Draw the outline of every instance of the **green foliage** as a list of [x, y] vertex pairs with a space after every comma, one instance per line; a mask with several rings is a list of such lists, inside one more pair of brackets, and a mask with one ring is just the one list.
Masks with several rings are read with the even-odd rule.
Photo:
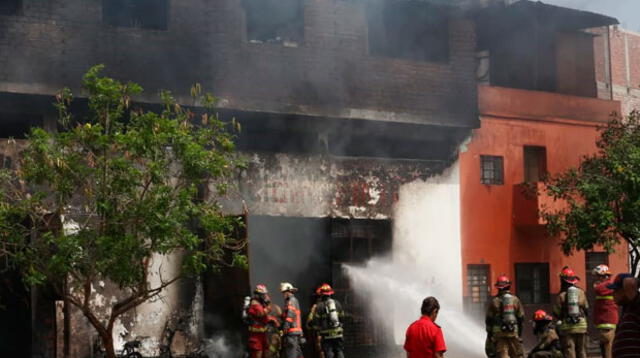
[[563, 208], [554, 210], [546, 209], [543, 215], [548, 222], [547, 226], [552, 234], [563, 234], [563, 249], [567, 255], [574, 250], [590, 250], [596, 245], [601, 245], [611, 253], [617, 244], [623, 241], [629, 245], [632, 262], [632, 269], [635, 270], [640, 260], [638, 249], [640, 240], [640, 112], [633, 112], [627, 119], [615, 119], [602, 129], [600, 138], [597, 144], [598, 150], [596, 154], [583, 158], [580, 166], [547, 179], [546, 183], [548, 195], [563, 203]]
[[[137, 304], [159, 292], [147, 284], [150, 259], [153, 255], [184, 254], [183, 273], [197, 274], [211, 265], [232, 264], [224, 262], [226, 247], [241, 248], [243, 242], [232, 239], [229, 235], [239, 223], [237, 219], [223, 216], [217, 199], [226, 193], [231, 178], [242, 163], [234, 152], [234, 135], [213, 111], [215, 97], [201, 93], [199, 84], [192, 88], [192, 94], [200, 107], [197, 113], [179, 105], [169, 92], [161, 93], [162, 107], [160, 113], [131, 108], [131, 98], [141, 93], [143, 88], [133, 83], [123, 83], [102, 75], [102, 66], [95, 66], [84, 76], [83, 85], [88, 92], [88, 117], [77, 120], [68, 110], [73, 98], [70, 90], [64, 88], [56, 98], [61, 130], [53, 134], [37, 127], [32, 130], [17, 169], [0, 171], [0, 255], [8, 256], [16, 266], [22, 268], [27, 282], [33, 284], [48, 282], [59, 288], [72, 284], [76, 289], [65, 291], [74, 304], [84, 307], [82, 293], [88, 281], [108, 280], [131, 292]], [[242, 265], [243, 259], [240, 254], [235, 262]], [[172, 277], [162, 284], [170, 284]]]

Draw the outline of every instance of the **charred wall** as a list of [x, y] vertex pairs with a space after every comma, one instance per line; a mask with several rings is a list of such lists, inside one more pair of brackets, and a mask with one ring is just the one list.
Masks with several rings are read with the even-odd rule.
[[[249, 167], [239, 180], [239, 197], [247, 203], [249, 211], [255, 215], [287, 216], [292, 217], [336, 217], [366, 219], [388, 218], [392, 217], [393, 206], [398, 199], [398, 189], [402, 184], [429, 177], [441, 172], [448, 163], [444, 161], [430, 161], [339, 157], [278, 153], [247, 153]], [[238, 200], [234, 200], [230, 205], [231, 211], [239, 212]]]
[[205, 34], [211, 33], [210, 11], [201, 11], [212, 2], [205, 0], [172, 1], [166, 30], [150, 28], [113, 26], [103, 18], [103, 0], [21, 0], [19, 11], [11, 15], [0, 15], [0, 91], [34, 94], [53, 94], [64, 86], [79, 89], [81, 77], [90, 66], [101, 63], [107, 66], [107, 72], [121, 78], [137, 82], [147, 89], [150, 96], [155, 96], [158, 88], [170, 88], [186, 92], [195, 81], [208, 82], [209, 53]]
[[[133, 19], [106, 19], [109, 9], [103, 8], [103, 0], [22, 0], [20, 10], [11, 15], [0, 15], [0, 91], [33, 94], [52, 94], [65, 85], [78, 89], [81, 75], [92, 65], [103, 62], [110, 73], [120, 78], [138, 82], [147, 89], [146, 98], [152, 102], [158, 89], [169, 88], [186, 98], [190, 84], [199, 82], [222, 98], [221, 105], [234, 109], [419, 123], [444, 124], [467, 127], [477, 126], [474, 69], [475, 36], [473, 23], [452, 7], [446, 14], [447, 20], [441, 26], [448, 26], [448, 61], [410, 60], [372, 54], [369, 47], [369, 25], [365, 2], [333, 0], [313, 1], [299, 0], [300, 12], [297, 38], [288, 42], [251, 41], [251, 27], [256, 18], [249, 16], [245, 0], [196, 0], [168, 1], [166, 9], [166, 27], [145, 25]], [[263, 16], [274, 16], [277, 8], [264, 10]]]

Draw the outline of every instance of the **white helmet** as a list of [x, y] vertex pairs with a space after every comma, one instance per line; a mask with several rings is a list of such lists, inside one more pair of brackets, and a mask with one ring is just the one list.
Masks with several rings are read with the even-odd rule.
[[604, 276], [607, 275], [611, 275], [611, 273], [609, 267], [606, 265], [602, 264], [593, 269], [593, 273], [596, 275]]
[[280, 291], [283, 292], [296, 292], [298, 289], [294, 287], [291, 283], [286, 282], [282, 282], [281, 284], [280, 282]]

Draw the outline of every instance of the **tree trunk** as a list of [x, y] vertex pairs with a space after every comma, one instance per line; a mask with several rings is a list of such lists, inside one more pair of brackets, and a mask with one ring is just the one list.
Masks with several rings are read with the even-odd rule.
[[106, 355], [107, 358], [116, 358], [112, 333], [110, 329], [105, 330], [100, 332], [100, 336]]
[[70, 304], [66, 296], [65, 296], [63, 300], [63, 358], [70, 358], [71, 329]]

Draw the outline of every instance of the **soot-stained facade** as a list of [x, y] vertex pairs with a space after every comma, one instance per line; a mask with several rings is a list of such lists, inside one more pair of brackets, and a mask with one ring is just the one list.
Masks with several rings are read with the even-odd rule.
[[[146, 89], [137, 102], [155, 104], [159, 89], [170, 89], [183, 104], [190, 104], [189, 87], [196, 82], [219, 97], [220, 116], [226, 120], [236, 117], [244, 127], [238, 138], [238, 149], [248, 160], [248, 169], [238, 176], [238, 189], [225, 204], [229, 215], [244, 215], [249, 243], [250, 272], [233, 269], [204, 275], [198, 282], [182, 282], [167, 290], [158, 298], [122, 317], [113, 333], [118, 350], [126, 340], [143, 337], [142, 354], [156, 355], [170, 325], [178, 332], [172, 346], [175, 353], [191, 351], [202, 338], [224, 336], [236, 357], [244, 329], [239, 323], [239, 304], [257, 280], [267, 280], [272, 291], [278, 282], [289, 280], [300, 287], [304, 311], [308, 310], [313, 286], [326, 281], [334, 284], [351, 315], [347, 340], [349, 347], [373, 347], [389, 340], [368, 321], [342, 272], [340, 266], [391, 251], [393, 216], [400, 186], [436, 175], [454, 162], [458, 144], [478, 125], [474, 54], [476, 47], [474, 23], [456, 2], [428, 1], [385, 1], [299, 0], [277, 1], [235, 0], [164, 0], [160, 1], [106, 0], [19, 0], [0, 6], [0, 137], [22, 137], [30, 125], [55, 129], [55, 112], [50, 105], [57, 90], [68, 85], [82, 102], [81, 76], [92, 64], [106, 64], [106, 73], [120, 79], [138, 82]], [[57, 356], [90, 357], [95, 335], [79, 313], [40, 291], [24, 309], [23, 315], [32, 317], [31, 324], [1, 343], [2, 356], [13, 342], [21, 341], [19, 356], [53, 357]], [[95, 282], [93, 303], [104, 311], [119, 293], [107, 282]], [[177, 258], [167, 257], [154, 260], [158, 270], [176, 270]], [[47, 312], [42, 320], [35, 312]]]

